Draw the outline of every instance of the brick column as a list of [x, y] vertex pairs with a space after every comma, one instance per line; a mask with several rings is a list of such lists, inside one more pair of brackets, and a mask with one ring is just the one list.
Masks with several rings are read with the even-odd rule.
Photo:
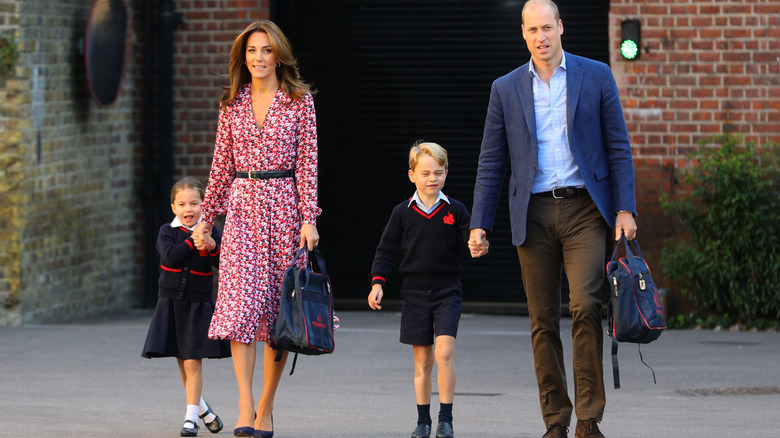
[[18, 0], [0, 2], [0, 26], [14, 27], [22, 55], [13, 76], [6, 79], [2, 92], [2, 158], [0, 162], [2, 187], [0, 249], [1, 274], [0, 287], [0, 325], [56, 321], [130, 308], [138, 291], [139, 271], [134, 249], [141, 238], [136, 215], [141, 209], [134, 188], [133, 176], [136, 163], [132, 106], [133, 100], [132, 73], [116, 103], [111, 108], [98, 108], [89, 95], [80, 40], [84, 35], [92, 0], [53, 2], [46, 0]]
[[[25, 121], [19, 107], [25, 98], [25, 80], [22, 69], [15, 68], [11, 71], [0, 76], [0, 231], [0, 307], [0, 326], [9, 325], [17, 325], [21, 323], [20, 266], [20, 242], [21, 226], [18, 215], [25, 191], [22, 186], [24, 154], [23, 145], [23, 133], [29, 122]], [[19, 19], [16, 1], [0, 1], [0, 33], [18, 39], [19, 29]]]

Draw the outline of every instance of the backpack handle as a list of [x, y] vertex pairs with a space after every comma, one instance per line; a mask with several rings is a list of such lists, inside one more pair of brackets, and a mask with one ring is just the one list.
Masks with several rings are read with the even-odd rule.
[[633, 271], [638, 272], [640, 267], [637, 263], [636, 258], [634, 254], [631, 250], [631, 246], [634, 245], [636, 254], [638, 255], [640, 259], [644, 260], [639, 244], [636, 238], [630, 241], [626, 239], [625, 234], [622, 234], [619, 241], [615, 245], [612, 257], [612, 261], [617, 261], [617, 254], [620, 243], [623, 242], [626, 250], [626, 259], [630, 269]]
[[308, 269], [304, 269], [305, 275], [305, 282], [308, 283], [309, 278], [308, 278], [310, 271], [315, 272], [314, 267], [313, 260], [316, 260], [316, 264], [320, 274], [329, 282], [324, 258], [317, 248], [311, 251], [305, 246], [297, 251], [291, 265], [295, 265], [299, 259], [305, 252], [307, 261]]
[[314, 267], [312, 263], [312, 254], [316, 260], [316, 263], [320, 273], [324, 276], [327, 277], [326, 267], [325, 262], [323, 257], [317, 248], [312, 251], [307, 250], [307, 258], [313, 271]]

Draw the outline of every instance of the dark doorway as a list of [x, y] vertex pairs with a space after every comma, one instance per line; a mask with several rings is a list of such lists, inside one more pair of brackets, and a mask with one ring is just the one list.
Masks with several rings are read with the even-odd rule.
[[[520, 31], [522, 1], [392, 0], [285, 0], [272, 3], [272, 17], [290, 38], [304, 78], [315, 85], [320, 149], [320, 204], [324, 211], [318, 223], [324, 255], [339, 298], [366, 298], [370, 288], [370, 269], [374, 252], [392, 207], [415, 192], [406, 175], [408, 149], [417, 138], [439, 143], [449, 151], [450, 173], [443, 192], [471, 207], [473, 185], [491, 82], [531, 59]], [[464, 296], [465, 301], [524, 302], [519, 265], [511, 240], [506, 200], [500, 203], [494, 230], [489, 236], [493, 247], [488, 257], [479, 260], [464, 259]], [[566, 51], [608, 62], [608, 0], [589, 1], [557, 1], [564, 24], [563, 45]], [[392, 292], [398, 283], [391, 280], [388, 290]]]

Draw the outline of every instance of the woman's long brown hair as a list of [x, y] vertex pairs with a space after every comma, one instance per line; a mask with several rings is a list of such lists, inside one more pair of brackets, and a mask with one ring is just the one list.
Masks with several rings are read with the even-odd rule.
[[308, 85], [301, 78], [297, 66], [297, 62], [292, 53], [292, 49], [286, 37], [276, 24], [267, 20], [260, 20], [249, 25], [235, 40], [230, 53], [229, 68], [230, 85], [224, 88], [220, 101], [220, 108], [224, 110], [228, 105], [234, 101], [242, 86], [251, 81], [251, 76], [245, 62], [246, 47], [249, 36], [255, 32], [262, 32], [267, 34], [273, 51], [281, 65], [276, 68], [276, 75], [282, 89], [292, 100], [298, 100], [308, 93], [313, 93]]

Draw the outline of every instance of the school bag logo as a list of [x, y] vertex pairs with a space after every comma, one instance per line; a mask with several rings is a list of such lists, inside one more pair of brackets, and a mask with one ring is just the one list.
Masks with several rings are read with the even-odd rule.
[[322, 314], [318, 313], [316, 319], [311, 321], [312, 326], [316, 328], [323, 329], [327, 329], [328, 327], [324, 320], [322, 316]]

